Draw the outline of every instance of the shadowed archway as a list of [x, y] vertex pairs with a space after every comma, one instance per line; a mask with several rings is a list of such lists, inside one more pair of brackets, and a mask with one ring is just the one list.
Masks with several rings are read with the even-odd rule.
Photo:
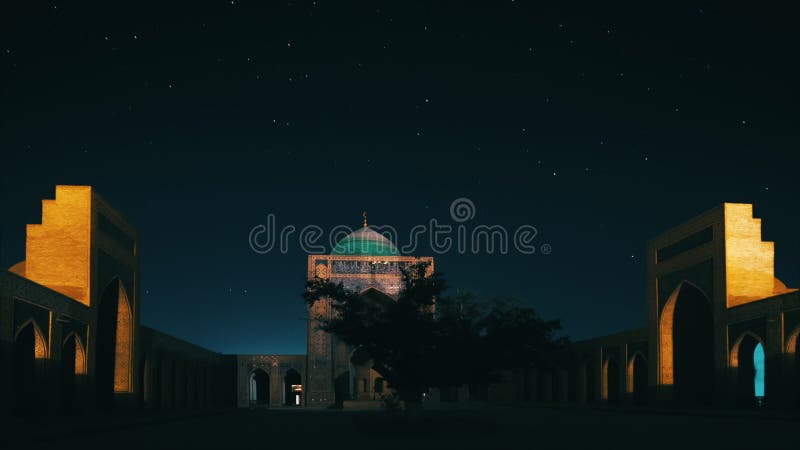
[[79, 336], [73, 332], [64, 339], [61, 356], [61, 390], [62, 408], [67, 413], [72, 412], [75, 408], [75, 400], [80, 396], [79, 389], [87, 370], [86, 363], [86, 355], [85, 348]]
[[627, 368], [627, 391], [634, 405], [643, 405], [647, 403], [648, 385], [648, 373], [647, 362], [645, 358], [641, 353], [637, 351], [633, 355], [629, 360]]
[[745, 332], [735, 341], [731, 350], [730, 361], [730, 366], [736, 370], [736, 402], [739, 407], [753, 407], [760, 403], [763, 399], [765, 391], [764, 381], [765, 369], [763, 339], [751, 332]]
[[709, 297], [692, 283], [682, 282], [671, 294], [662, 310], [659, 327], [659, 382], [663, 385], [672, 385], [676, 401], [685, 404], [710, 404], [713, 391], [713, 322]]
[[338, 375], [335, 379], [334, 383], [335, 405], [341, 408], [346, 400], [351, 400], [350, 385], [350, 371], [345, 371]]
[[132, 347], [133, 343], [132, 328], [132, 312], [129, 298], [123, 285], [116, 277], [106, 287], [101, 295], [97, 318], [97, 332], [95, 344], [96, 349], [95, 362], [95, 381], [98, 407], [102, 410], [109, 410], [113, 404], [113, 397], [115, 393], [132, 393]]
[[261, 369], [256, 369], [251, 372], [249, 381], [250, 391], [249, 399], [251, 405], [260, 406], [268, 405], [270, 401], [270, 387], [269, 376], [265, 370]]
[[596, 402], [598, 398], [597, 391], [597, 371], [598, 373], [597, 365], [593, 362], [589, 362], [584, 365], [586, 403], [591, 403]]
[[289, 369], [284, 376], [284, 406], [302, 406], [302, 379], [300, 373], [294, 369]]
[[39, 403], [39, 395], [41, 372], [41, 364], [47, 357], [47, 346], [42, 331], [33, 320], [29, 320], [19, 328], [15, 336], [14, 347], [14, 360], [13, 373], [15, 410], [19, 413], [25, 414], [34, 412]]
[[603, 398], [609, 403], [619, 403], [619, 388], [620, 382], [619, 371], [619, 365], [615, 357], [611, 356], [608, 357], [603, 365], [603, 374], [602, 372], [603, 380]]

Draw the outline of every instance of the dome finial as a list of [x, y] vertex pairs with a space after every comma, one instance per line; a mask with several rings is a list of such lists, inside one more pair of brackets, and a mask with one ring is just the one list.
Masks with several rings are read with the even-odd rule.
[[362, 212], [363, 222], [363, 227], [367, 227], [368, 226], [367, 219], [367, 212], [365, 211]]

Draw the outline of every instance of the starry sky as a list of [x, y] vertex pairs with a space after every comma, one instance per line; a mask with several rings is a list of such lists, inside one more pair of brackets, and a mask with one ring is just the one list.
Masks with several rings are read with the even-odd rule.
[[[305, 353], [305, 308], [301, 298], [307, 259], [295, 241], [287, 253], [254, 254], [247, 241], [250, 230], [274, 213], [278, 225], [359, 226], [364, 209], [373, 225], [394, 225], [402, 234], [433, 218], [452, 224], [448, 207], [456, 198], [470, 198], [477, 209], [469, 225], [536, 226], [536, 243], [551, 245], [551, 254], [449, 254], [436, 255], [436, 265], [455, 290], [516, 297], [549, 318], [561, 318], [566, 332], [576, 340], [646, 325], [644, 250], [648, 239], [724, 201], [754, 203], [756, 215], [764, 219], [764, 238], [776, 241], [776, 274], [792, 288], [800, 285], [800, 239], [798, 235], [798, 37], [791, 13], [756, 3], [688, 2], [615, 4], [505, 1], [465, 2], [345, 2], [331, 1], [65, 2], [3, 2], [0, 6], [0, 202], [0, 265], [8, 267], [24, 258], [24, 224], [39, 222], [42, 198], [52, 198], [55, 184], [90, 184], [140, 231], [141, 323], [225, 353]], [[423, 244], [414, 254], [432, 254]]]

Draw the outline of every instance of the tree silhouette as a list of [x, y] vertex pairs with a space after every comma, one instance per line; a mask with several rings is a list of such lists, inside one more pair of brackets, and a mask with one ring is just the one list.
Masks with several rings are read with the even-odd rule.
[[547, 364], [561, 353], [567, 339], [554, 337], [561, 323], [541, 319], [532, 308], [520, 306], [512, 299], [502, 299], [489, 302], [480, 301], [474, 294], [463, 294], [452, 297], [442, 296], [447, 284], [441, 274], [429, 270], [429, 263], [418, 263], [402, 270], [402, 287], [396, 300], [367, 293], [362, 295], [328, 279], [313, 278], [307, 281], [304, 299], [310, 305], [322, 300], [330, 300], [333, 313], [330, 318], [318, 317], [321, 329], [334, 334], [351, 346], [369, 354], [373, 362], [373, 367], [406, 404], [419, 403], [424, 393], [430, 388], [490, 383], [497, 369], [509, 369]]

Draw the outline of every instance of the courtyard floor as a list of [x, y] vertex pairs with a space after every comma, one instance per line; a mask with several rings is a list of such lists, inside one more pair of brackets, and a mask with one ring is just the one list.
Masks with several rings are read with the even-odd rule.
[[474, 449], [535, 448], [618, 449], [622, 448], [687, 450], [701, 447], [733, 449], [795, 448], [800, 436], [800, 420], [791, 415], [718, 412], [707, 412], [685, 415], [678, 412], [641, 409], [614, 409], [524, 407], [520, 408], [475, 407], [471, 408], [421, 411], [411, 416], [393, 415], [384, 412], [293, 409], [230, 410], [190, 415], [171, 415], [63, 420], [59, 423], [18, 423], [10, 429], [2, 430], [1, 448], [80, 449], [226, 449], [230, 448], [253, 449], [362, 449]]

